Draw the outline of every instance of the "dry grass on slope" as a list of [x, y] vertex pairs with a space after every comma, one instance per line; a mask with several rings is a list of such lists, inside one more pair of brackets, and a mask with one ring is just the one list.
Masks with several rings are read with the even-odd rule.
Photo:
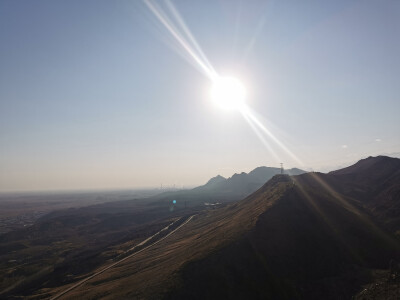
[[[275, 201], [281, 197], [292, 183], [288, 176], [276, 176], [256, 192], [247, 198], [234, 204], [198, 215], [186, 225], [165, 240], [121, 264], [111, 269], [67, 294], [63, 299], [113, 299], [158, 298], [171, 288], [179, 280], [177, 273], [188, 262], [200, 259], [209, 254], [233, 242], [254, 227], [259, 216], [274, 205]], [[52, 292], [58, 292], [68, 287], [62, 287]]]

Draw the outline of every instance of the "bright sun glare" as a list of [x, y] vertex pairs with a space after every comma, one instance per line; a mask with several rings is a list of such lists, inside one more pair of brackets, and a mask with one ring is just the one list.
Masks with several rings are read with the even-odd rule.
[[244, 85], [236, 78], [232, 77], [219, 77], [213, 81], [213, 84], [211, 90], [211, 97], [214, 103], [220, 107], [227, 110], [237, 110], [242, 111], [245, 106], [245, 102], [246, 92]]

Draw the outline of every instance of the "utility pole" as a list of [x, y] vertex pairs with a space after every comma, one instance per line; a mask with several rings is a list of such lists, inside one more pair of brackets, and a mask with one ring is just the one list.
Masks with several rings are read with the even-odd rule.
[[280, 163], [281, 167], [281, 174], [283, 174], [283, 163]]

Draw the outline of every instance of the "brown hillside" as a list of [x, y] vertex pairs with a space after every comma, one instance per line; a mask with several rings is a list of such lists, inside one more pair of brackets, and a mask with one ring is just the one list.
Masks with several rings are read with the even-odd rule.
[[[139, 255], [130, 261], [125, 262], [119, 266], [110, 270], [68, 294], [65, 299], [100, 297], [111, 299], [127, 297], [131, 298], [152, 297], [158, 298], [162, 296], [168, 287], [172, 287], [179, 280], [178, 271], [189, 261], [198, 260], [219, 249], [236, 241], [246, 232], [253, 228], [259, 216], [281, 198], [291, 184], [288, 177], [284, 176], [283, 179], [274, 178], [261, 189], [246, 199], [230, 206], [198, 215], [183, 228], [167, 239]], [[48, 292], [52, 294], [69, 287], [65, 286]]]
[[400, 159], [382, 156], [372, 157], [361, 160], [354, 165], [344, 169], [332, 172], [329, 174], [331, 178], [339, 183], [342, 193], [357, 199], [367, 209], [385, 225], [390, 231], [395, 232], [400, 238]]
[[[328, 175], [311, 173], [294, 177], [276, 176], [255, 193], [238, 203], [197, 216], [173, 235], [148, 250], [91, 280], [64, 297], [71, 299], [90, 299], [94, 298], [113, 299], [157, 299], [161, 297], [175, 299], [277, 299], [305, 298], [310, 299], [346, 299], [357, 293], [361, 286], [369, 281], [369, 270], [388, 267], [390, 259], [398, 256], [400, 252], [399, 242], [375, 224], [367, 214], [359, 200], [342, 193], [347, 187], [332, 174]], [[45, 291], [53, 294], [68, 287]]]

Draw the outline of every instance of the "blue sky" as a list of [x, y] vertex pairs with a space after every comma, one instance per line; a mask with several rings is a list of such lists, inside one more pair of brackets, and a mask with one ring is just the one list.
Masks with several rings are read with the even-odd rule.
[[0, 5], [0, 191], [23, 190], [153, 187], [161, 185], [193, 186], [201, 184], [217, 174], [227, 176], [263, 165], [278, 166], [281, 160], [286, 166], [325, 171], [350, 164], [369, 155], [388, 154], [398, 156], [400, 152], [400, 83], [400, 1], [172, 1], [209, 60], [219, 74], [233, 74], [242, 80], [248, 92], [247, 103], [267, 128], [301, 160], [301, 166], [269, 139], [270, 146], [279, 154], [279, 161], [273, 157], [239, 113], [222, 111], [214, 106], [209, 99], [210, 82], [187, 58], [184, 51], [141, 1], [4, 1]]

